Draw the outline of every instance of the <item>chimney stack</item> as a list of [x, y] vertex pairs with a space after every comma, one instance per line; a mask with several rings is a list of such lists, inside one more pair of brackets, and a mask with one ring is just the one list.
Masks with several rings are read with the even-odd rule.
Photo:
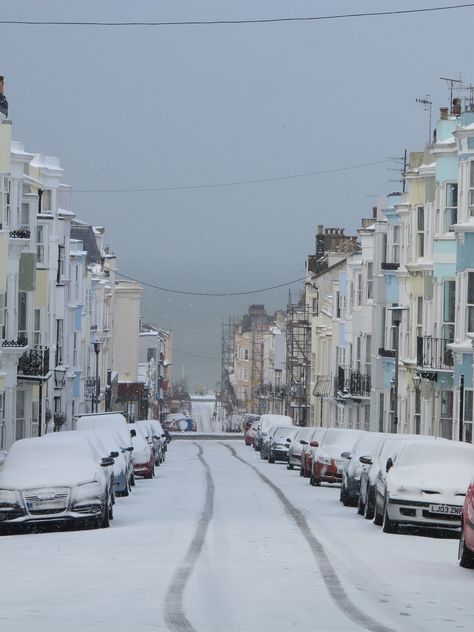
[[4, 77], [0, 75], [0, 113], [4, 115], [6, 117], [8, 117], [8, 104], [7, 100], [4, 95]]
[[372, 217], [373, 219], [377, 219], [377, 206], [373, 206], [372, 209]]
[[443, 120], [447, 120], [448, 118], [448, 114], [449, 108], [445, 107], [441, 107], [443, 108], [440, 108], [440, 119]]

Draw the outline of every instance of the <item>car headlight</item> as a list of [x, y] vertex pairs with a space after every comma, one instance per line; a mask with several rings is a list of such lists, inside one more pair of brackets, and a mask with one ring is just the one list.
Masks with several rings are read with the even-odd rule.
[[5, 507], [14, 506], [19, 504], [19, 496], [16, 491], [0, 489], [0, 507]]
[[88, 499], [101, 497], [103, 493], [102, 486], [97, 482], [90, 482], [78, 486], [74, 491], [74, 499], [76, 502], [81, 501]]

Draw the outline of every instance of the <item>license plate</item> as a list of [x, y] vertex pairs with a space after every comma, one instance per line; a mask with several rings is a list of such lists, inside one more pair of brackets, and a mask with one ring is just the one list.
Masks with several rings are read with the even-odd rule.
[[37, 501], [32, 501], [27, 503], [28, 511], [47, 511], [55, 509], [65, 509], [65, 505], [63, 500], [57, 499], [59, 500]]
[[431, 513], [435, 513], [448, 515], [459, 516], [462, 510], [462, 507], [458, 506], [447, 505], [441, 504], [429, 504], [429, 510]]

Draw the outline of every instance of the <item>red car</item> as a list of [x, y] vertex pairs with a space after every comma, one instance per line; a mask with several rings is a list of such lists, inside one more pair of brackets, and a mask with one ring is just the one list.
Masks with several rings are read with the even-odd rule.
[[328, 429], [313, 458], [310, 479], [310, 485], [320, 486], [321, 482], [336, 483], [341, 483], [342, 479], [342, 470], [347, 457], [353, 448], [362, 431], [353, 429], [347, 429], [331, 428]]
[[249, 424], [244, 421], [243, 427], [244, 425], [245, 441], [245, 445], [249, 446], [253, 446], [254, 439], [260, 418], [259, 414], [258, 416], [253, 415], [249, 417], [251, 417]]
[[131, 432], [133, 450], [132, 454], [134, 473], [135, 476], [139, 476], [150, 479], [154, 477], [155, 459], [153, 447], [153, 440], [148, 440], [144, 434], [143, 425], [133, 423], [128, 425]]
[[314, 454], [317, 449], [325, 434], [326, 428], [319, 427], [315, 429], [308, 442], [303, 444], [301, 456], [300, 476], [309, 477], [311, 473]]
[[460, 565], [465, 568], [474, 568], [474, 477], [470, 483], [465, 499], [461, 516], [461, 530], [458, 556]]

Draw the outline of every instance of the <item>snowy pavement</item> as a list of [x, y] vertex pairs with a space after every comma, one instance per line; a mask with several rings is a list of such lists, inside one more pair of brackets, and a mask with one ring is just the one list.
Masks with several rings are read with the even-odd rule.
[[155, 480], [139, 480], [131, 497], [117, 499], [111, 529], [46, 533], [0, 537], [0, 631], [5, 632], [49, 632], [110, 629], [116, 632], [140, 632], [148, 629], [207, 632], [315, 630], [350, 632], [359, 630], [420, 632], [473, 629], [474, 604], [471, 598], [474, 573], [457, 566], [457, 540], [411, 535], [388, 535], [338, 502], [339, 488], [314, 488], [282, 464], [268, 465], [251, 449], [235, 441], [173, 441], [165, 464], [158, 468]]

